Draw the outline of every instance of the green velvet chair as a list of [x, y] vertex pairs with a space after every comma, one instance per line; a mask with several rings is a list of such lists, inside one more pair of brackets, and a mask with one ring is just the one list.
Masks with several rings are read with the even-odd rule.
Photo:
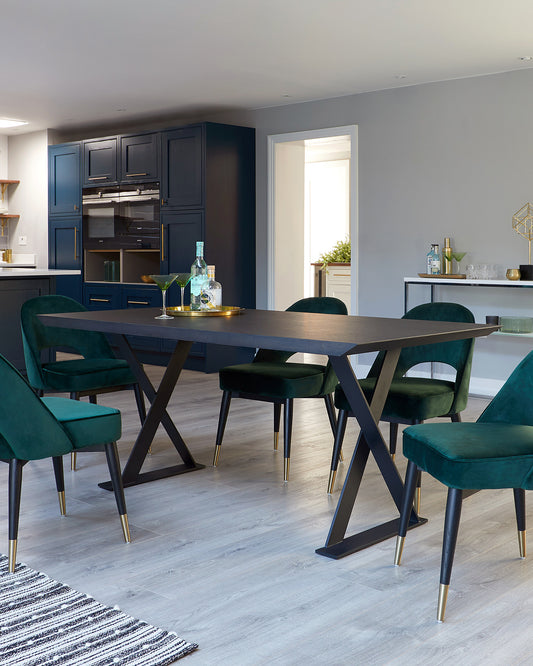
[[121, 437], [121, 416], [118, 409], [57, 397], [38, 397], [23, 377], [4, 357], [0, 355], [0, 460], [9, 463], [9, 489], [8, 493], [9, 533], [9, 571], [13, 572], [15, 567], [23, 466], [29, 461], [52, 457], [61, 515], [66, 513], [62, 456], [73, 451], [86, 450], [105, 450], [125, 541], [130, 542], [129, 528], [116, 442]]
[[[395, 457], [398, 424], [414, 425], [433, 418], [448, 417], [453, 421], [460, 421], [460, 413], [467, 405], [474, 342], [474, 338], [436, 344], [404, 348], [401, 352], [380, 421], [390, 422], [390, 440], [389, 449], [392, 457]], [[407, 312], [403, 318], [411, 319], [473, 323], [475, 318], [469, 310], [460, 304], [441, 302], [421, 304]], [[347, 418], [353, 415], [343, 390], [339, 385], [335, 392], [335, 406], [339, 409], [337, 433], [333, 452], [328, 492], [332, 491], [335, 480], [339, 456], [346, 428]], [[451, 366], [455, 371], [455, 381], [451, 381], [433, 378], [413, 377], [405, 376], [408, 371], [422, 363], [441, 363]], [[384, 354], [380, 352], [365, 379], [360, 380], [360, 385], [368, 400], [372, 397], [376, 381], [384, 359]], [[420, 495], [418, 490], [416, 502], [417, 510], [420, 504]]]
[[[68, 393], [72, 399], [78, 400], [87, 395], [91, 403], [96, 404], [96, 395], [104, 393], [118, 391], [132, 388], [134, 392], [141, 423], [145, 421], [145, 407], [143, 394], [127, 362], [116, 358], [104, 334], [97, 332], [50, 327], [40, 321], [38, 314], [86, 311], [85, 307], [69, 297], [58, 295], [47, 295], [30, 299], [23, 304], [21, 310], [21, 323], [24, 354], [28, 381], [40, 396], [46, 393]], [[83, 358], [46, 362], [42, 362], [42, 352], [50, 349], [73, 352]], [[76, 453], [71, 456], [72, 470], [76, 465]]]
[[[274, 403], [274, 448], [277, 449], [278, 443], [282, 404], [284, 408], [284, 480], [288, 481], [289, 475], [293, 412], [293, 403], [295, 398], [320, 398], [324, 399], [332, 431], [336, 433], [336, 420], [332, 395], [338, 381], [334, 372], [329, 363], [325, 365], [306, 363], [286, 363], [293, 353], [288, 352], [259, 349], [251, 363], [224, 367], [219, 373], [220, 388], [223, 392], [218, 425], [213, 466], [217, 465], [232, 397], [269, 402]], [[299, 300], [288, 308], [287, 311], [347, 315], [346, 305], [338, 299], [330, 297], [312, 297]]]
[[403, 433], [403, 452], [408, 462], [394, 564], [400, 564], [416, 483], [417, 470], [421, 468], [448, 487], [441, 566], [437, 620], [443, 622], [460, 518], [463, 490], [513, 488], [518, 533], [519, 555], [525, 558], [525, 490], [533, 490], [533, 351], [518, 366], [475, 423], [433, 423], [408, 427]]

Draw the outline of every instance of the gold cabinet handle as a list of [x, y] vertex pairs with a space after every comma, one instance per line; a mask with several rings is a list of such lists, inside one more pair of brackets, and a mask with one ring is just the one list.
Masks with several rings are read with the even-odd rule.
[[89, 181], [102, 180], [107, 180], [108, 178], [107, 176], [104, 176], [100, 177], [89, 177], [88, 179]]
[[74, 259], [76, 260], [78, 259], [77, 246], [77, 227], [74, 227]]
[[164, 226], [165, 225], [161, 224], [161, 261], [164, 261]]
[[150, 302], [146, 301], [128, 300], [127, 303], [129, 305], [144, 305], [148, 306]]
[[89, 298], [90, 302], [99, 302], [110, 303], [110, 299], [91, 297]]
[[78, 205], [74, 204], [74, 210], [77, 211], [78, 209]]
[[145, 173], [128, 173], [127, 172], [126, 177], [139, 177], [146, 176], [149, 174]]

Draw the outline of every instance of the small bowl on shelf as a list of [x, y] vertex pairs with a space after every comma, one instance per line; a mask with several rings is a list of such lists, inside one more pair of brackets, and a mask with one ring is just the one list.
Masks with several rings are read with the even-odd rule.
[[509, 280], [513, 281], [520, 280], [521, 276], [521, 273], [519, 269], [507, 269], [506, 274], [506, 278]]
[[140, 278], [142, 282], [147, 283], [154, 283], [154, 281], [151, 277], [150, 275], [141, 275]]

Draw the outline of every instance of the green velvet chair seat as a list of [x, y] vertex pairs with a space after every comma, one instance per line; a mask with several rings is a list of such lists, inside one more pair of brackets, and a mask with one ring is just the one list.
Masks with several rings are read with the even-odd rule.
[[449, 487], [464, 489], [478, 489], [515, 488], [533, 489], [533, 426], [490, 423], [433, 423], [414, 426], [404, 429], [403, 442], [403, 449], [405, 457], [412, 461], [421, 469], [430, 473], [435, 478]]
[[43, 397], [41, 400], [65, 429], [75, 449], [79, 449], [113, 442], [118, 440], [121, 436], [121, 416], [118, 409], [96, 404], [87, 403], [58, 397]]
[[279, 398], [322, 397], [326, 393], [331, 393], [337, 381], [335, 376], [329, 390], [323, 391], [326, 370], [326, 366], [315, 364], [285, 363], [264, 363], [258, 362], [224, 367], [219, 374], [221, 390], [226, 390], [252, 394], [272, 398]]
[[[421, 421], [432, 418], [436, 415], [443, 416], [448, 415], [453, 405], [455, 394], [455, 384], [449, 381], [425, 378], [405, 377], [392, 381], [385, 405], [384, 412], [389, 419], [404, 419], [408, 414], [413, 421]], [[335, 407], [348, 411], [352, 411], [341, 386], [335, 390]], [[368, 378], [359, 381], [367, 400], [371, 399], [375, 386], [376, 378]]]
[[110, 358], [90, 358], [86, 359], [75, 359], [42, 364], [42, 375], [48, 391], [53, 390], [60, 392], [80, 392], [112, 386], [129, 386], [135, 384], [136, 380], [126, 361], [122, 359]]

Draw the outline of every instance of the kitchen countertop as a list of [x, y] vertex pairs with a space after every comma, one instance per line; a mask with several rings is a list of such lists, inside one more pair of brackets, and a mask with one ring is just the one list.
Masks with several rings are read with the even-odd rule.
[[4, 266], [0, 266], [0, 279], [26, 278], [29, 277], [48, 277], [81, 275], [81, 270], [65, 270], [41, 268], [13, 268]]

